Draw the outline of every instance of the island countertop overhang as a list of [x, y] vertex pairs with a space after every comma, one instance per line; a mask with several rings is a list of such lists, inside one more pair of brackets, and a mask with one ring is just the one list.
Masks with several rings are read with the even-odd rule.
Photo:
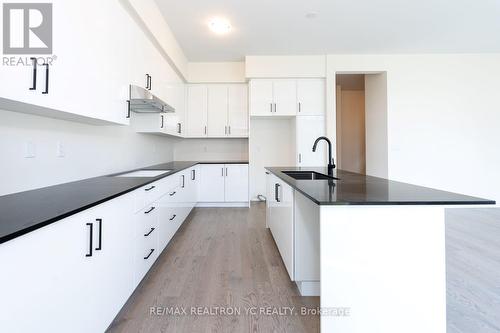
[[325, 180], [297, 180], [287, 175], [281, 171], [312, 171], [327, 175], [327, 168], [317, 167], [286, 167], [265, 167], [265, 169], [314, 202], [319, 205], [495, 205], [496, 201], [477, 197], [459, 194], [382, 178], [364, 175], [342, 170], [335, 169], [333, 176], [339, 179]]

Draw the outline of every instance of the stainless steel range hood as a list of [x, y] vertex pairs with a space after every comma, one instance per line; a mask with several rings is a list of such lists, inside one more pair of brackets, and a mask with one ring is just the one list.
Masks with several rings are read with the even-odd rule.
[[130, 85], [130, 111], [138, 113], [171, 113], [175, 112], [175, 108], [171, 106], [153, 94], [148, 90], [142, 87], [134, 85]]

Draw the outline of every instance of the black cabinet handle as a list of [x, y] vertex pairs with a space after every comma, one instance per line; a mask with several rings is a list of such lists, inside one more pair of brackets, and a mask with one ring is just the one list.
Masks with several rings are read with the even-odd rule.
[[145, 237], [149, 236], [155, 229], [153, 226], [150, 231], [148, 233], [144, 234]]
[[222, 177], [224, 177], [224, 168], [221, 168], [222, 173]]
[[169, 193], [169, 196], [172, 196], [176, 194], [176, 191], [175, 191], [171, 193]]
[[151, 90], [150, 83], [150, 75], [148, 74], [146, 74], [146, 88], [147, 90]]
[[149, 191], [155, 188], [155, 186], [152, 186], [146, 189], [145, 190], [145, 191]]
[[299, 101], [298, 106], [298, 111], [300, 114], [301, 110], [301, 104]]
[[228, 174], [228, 169], [226, 166], [225, 171], [225, 175], [227, 178]]
[[45, 80], [46, 85], [45, 87], [45, 91], [42, 92], [42, 94], [48, 94], [49, 92], [49, 64], [44, 64], [45, 68], [46, 75]]
[[149, 90], [153, 89], [152, 88], [152, 77], [153, 76], [149, 75]]
[[191, 175], [191, 180], [195, 180], [196, 178], [196, 171], [195, 170], [191, 170], [192, 176]]
[[231, 135], [231, 126], [228, 126], [228, 134]]
[[181, 134], [182, 130], [182, 129], [181, 125], [183, 124], [179, 123], [178, 124], [178, 133]]
[[164, 124], [164, 116], [163, 115], [159, 116], [161, 117], [161, 127], [163, 130]]
[[154, 249], [151, 249], [149, 254], [145, 257], [144, 258], [145, 260], [149, 259], [149, 258], [152, 254], [154, 251]]
[[89, 230], [89, 252], [84, 256], [89, 257], [93, 256], [92, 255], [93, 245], [93, 224], [91, 223], [86, 223], [86, 225], [90, 227]]
[[273, 110], [273, 105], [274, 104], [270, 103], [270, 111], [272, 114]]
[[278, 191], [280, 184], [275, 184], [275, 198], [276, 202], [280, 202], [279, 198]]
[[169, 220], [171, 221], [175, 219], [176, 215], [175, 213]]
[[131, 109], [130, 108], [130, 100], [127, 100], [127, 114], [126, 118], [130, 118]]
[[98, 246], [94, 249], [97, 251], [103, 250], [102, 249], [102, 219], [96, 219], [96, 223], [97, 221], [99, 225], [98, 228], [99, 235], [98, 238]]
[[182, 183], [181, 187], [184, 188], [185, 188], [185, 175], [181, 175]]
[[144, 212], [145, 214], [149, 214], [151, 212], [155, 209], [155, 207], [151, 207], [149, 210]]
[[29, 58], [32, 60], [33, 64], [33, 77], [32, 75], [33, 80], [32, 87], [29, 88], [29, 90], [36, 90], [37, 78], [37, 59], [34, 57]]

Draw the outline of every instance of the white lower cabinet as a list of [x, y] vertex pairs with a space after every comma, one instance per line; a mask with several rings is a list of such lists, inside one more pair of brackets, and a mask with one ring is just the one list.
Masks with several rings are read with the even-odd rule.
[[320, 255], [319, 238], [320, 234], [319, 225], [319, 206], [269, 172], [266, 172], [267, 181], [266, 202], [266, 224], [271, 232], [291, 280], [296, 283], [302, 296], [320, 296]]
[[[0, 274], [1, 297], [0, 306], [0, 319], [3, 331], [10, 332], [101, 332], [105, 330], [124, 304], [134, 289], [132, 278], [133, 268], [133, 249], [132, 216], [133, 196], [126, 195], [112, 200], [0, 245], [0, 261], [2, 265], [2, 274]], [[26, 313], [30, 314], [30, 319], [26, 321]]]
[[269, 217], [268, 226], [270, 229], [286, 268], [291, 280], [295, 280], [294, 275], [294, 191], [291, 187], [275, 176], [269, 175], [268, 201]]
[[[203, 183], [213, 177], [207, 170], [217, 170], [217, 176], [223, 180], [217, 189], [223, 194], [216, 198], [224, 201], [226, 188], [224, 179], [228, 179], [227, 192], [237, 200], [248, 200], [248, 166], [228, 164], [226, 177], [226, 164], [213, 165], [197, 165], [156, 181], [123, 195], [0, 245], [0, 262], [2, 266], [0, 277], [0, 320], [2, 332], [104, 332], [177, 231], [198, 201], [198, 193], [213, 192], [215, 188], [205, 191]], [[242, 184], [231, 185], [232, 179], [237, 180], [241, 178], [246, 179]], [[245, 191], [240, 191], [239, 186], [246, 186]], [[26, 320], [27, 313], [30, 319]]]
[[198, 195], [198, 202], [202, 205], [224, 206], [227, 205], [239, 205], [248, 206], [249, 197], [248, 190], [248, 164], [200, 164], [200, 179]]

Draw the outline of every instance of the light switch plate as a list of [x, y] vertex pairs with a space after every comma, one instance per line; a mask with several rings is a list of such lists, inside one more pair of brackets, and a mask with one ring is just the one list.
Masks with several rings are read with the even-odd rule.
[[65, 158], [65, 149], [62, 143], [60, 142], [58, 142], [57, 145], [57, 157], [63, 158], [64, 156]]
[[25, 145], [25, 150], [24, 157], [27, 158], [35, 158], [36, 156], [36, 145], [32, 141], [28, 141]]

